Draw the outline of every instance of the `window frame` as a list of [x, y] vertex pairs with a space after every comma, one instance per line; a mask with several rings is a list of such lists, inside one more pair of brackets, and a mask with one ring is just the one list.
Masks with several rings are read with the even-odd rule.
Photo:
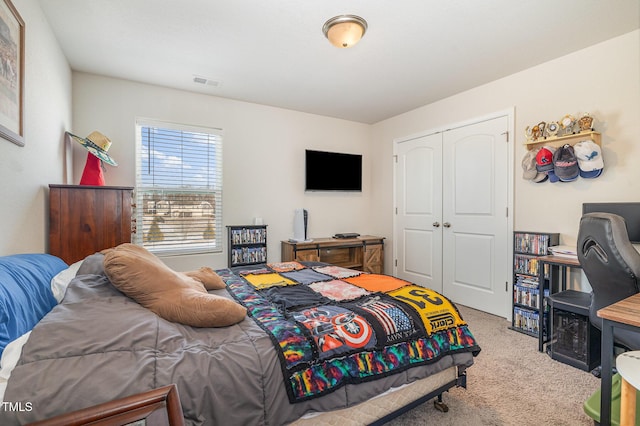
[[[135, 216], [137, 231], [134, 235], [134, 242], [157, 255], [179, 255], [217, 253], [222, 253], [224, 244], [223, 231], [222, 205], [223, 183], [223, 129], [201, 126], [183, 124], [147, 118], [136, 118], [135, 125], [135, 197], [136, 203]], [[205, 134], [213, 137], [214, 169], [212, 173], [207, 175], [212, 177], [212, 186], [194, 188], [154, 185], [143, 185], [142, 175], [143, 171], [142, 162], [148, 159], [143, 151], [143, 128], [157, 129], [180, 132]], [[214, 237], [210, 243], [174, 243], [168, 244], [164, 247], [160, 244], [151, 244], [146, 240], [145, 236], [150, 226], [145, 225], [145, 214], [148, 210], [145, 204], [145, 195], [154, 192], [158, 192], [166, 194], [206, 195], [213, 196], [214, 201], [213, 210], [213, 221]], [[153, 207], [154, 215], [158, 213]], [[180, 162], [185, 158], [181, 156]], [[208, 171], [212, 168], [208, 166]]]

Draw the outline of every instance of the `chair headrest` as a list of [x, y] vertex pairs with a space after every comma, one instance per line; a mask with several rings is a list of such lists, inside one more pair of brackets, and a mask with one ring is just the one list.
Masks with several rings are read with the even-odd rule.
[[578, 259], [586, 273], [592, 267], [591, 263], [596, 262], [609, 265], [611, 269], [609, 273], [614, 274], [618, 271], [635, 278], [640, 276], [640, 255], [635, 249], [629, 240], [625, 220], [620, 216], [615, 214], [598, 212], [585, 214], [581, 218], [577, 245]]

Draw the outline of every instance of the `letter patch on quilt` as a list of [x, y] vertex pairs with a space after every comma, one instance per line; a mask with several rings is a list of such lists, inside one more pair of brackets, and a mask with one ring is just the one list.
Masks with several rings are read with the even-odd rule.
[[440, 330], [444, 330], [467, 324], [460, 318], [455, 307], [445, 298], [438, 293], [430, 289], [414, 285], [409, 285], [388, 293], [390, 296], [407, 303], [415, 309], [422, 318], [426, 328], [427, 334], [430, 335]]

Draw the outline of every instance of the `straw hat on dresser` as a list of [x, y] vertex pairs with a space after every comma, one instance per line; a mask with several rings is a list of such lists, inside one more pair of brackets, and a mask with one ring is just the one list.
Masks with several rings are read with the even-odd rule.
[[82, 185], [104, 186], [105, 184], [103, 169], [103, 162], [113, 166], [117, 166], [117, 162], [107, 153], [111, 146], [111, 142], [109, 138], [97, 131], [93, 131], [85, 138], [80, 137], [68, 132], [67, 133], [70, 137], [82, 145], [88, 151], [87, 158], [80, 183]]

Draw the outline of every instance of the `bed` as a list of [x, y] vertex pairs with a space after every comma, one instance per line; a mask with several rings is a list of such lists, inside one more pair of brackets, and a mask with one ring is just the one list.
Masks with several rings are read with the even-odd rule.
[[[0, 257], [1, 303], [6, 307], [16, 304], [31, 317], [17, 325], [0, 317], [0, 348], [3, 352], [0, 373], [0, 425], [24, 424], [176, 383], [186, 423], [192, 425], [366, 424], [382, 422], [422, 402], [436, 397], [452, 387], [466, 385], [466, 370], [481, 350], [464, 320], [446, 298], [389, 276], [366, 274], [325, 264], [289, 262], [216, 270], [228, 287], [210, 292], [236, 301], [246, 307], [249, 315], [233, 327], [199, 328], [166, 321], [117, 290], [105, 275], [101, 252], [69, 266], [50, 255], [25, 255], [30, 262], [22, 263], [12, 256]], [[450, 311], [435, 310], [427, 322], [419, 307], [428, 303], [450, 305]], [[16, 303], [14, 293], [25, 283]], [[21, 284], [12, 283], [24, 274]], [[299, 295], [311, 288], [315, 293]]]

